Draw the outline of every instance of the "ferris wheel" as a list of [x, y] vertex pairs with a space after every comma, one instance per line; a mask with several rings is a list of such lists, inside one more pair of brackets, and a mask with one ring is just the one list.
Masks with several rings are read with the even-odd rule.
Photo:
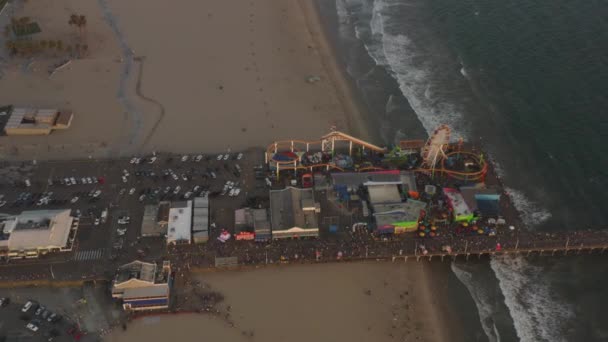
[[427, 141], [425, 145], [422, 150], [423, 165], [429, 169], [434, 170], [441, 159], [445, 157], [444, 146], [448, 144], [450, 140], [450, 136], [451, 130], [446, 124], [442, 124], [433, 132]]

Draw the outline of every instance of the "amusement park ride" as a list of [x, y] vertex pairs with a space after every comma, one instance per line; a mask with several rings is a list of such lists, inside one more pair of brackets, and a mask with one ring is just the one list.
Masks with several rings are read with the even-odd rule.
[[[359, 172], [380, 171], [396, 168], [389, 162], [382, 162], [385, 155], [390, 154], [387, 149], [370, 143], [339, 131], [334, 130], [317, 141], [291, 140], [278, 141], [269, 145], [265, 154], [266, 163], [275, 171], [278, 178], [281, 171], [289, 170], [296, 171], [300, 170], [312, 172], [324, 169], [328, 171], [350, 171]], [[461, 181], [483, 181], [487, 172], [488, 167], [481, 154], [465, 151], [462, 137], [456, 144], [450, 143], [451, 129], [446, 125], [440, 125], [433, 133], [424, 144], [420, 141], [401, 141], [399, 145], [401, 153], [407, 149], [407, 153], [419, 153], [421, 161], [410, 171], [423, 172], [433, 177], [439, 173]], [[362, 165], [346, 167], [338, 162], [353, 157], [353, 153], [363, 161]], [[344, 150], [344, 154], [339, 153]]]

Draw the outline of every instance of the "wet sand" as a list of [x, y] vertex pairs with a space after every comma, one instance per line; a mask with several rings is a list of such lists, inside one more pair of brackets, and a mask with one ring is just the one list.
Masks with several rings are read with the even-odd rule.
[[427, 263], [396, 264], [380, 262], [368, 263], [309, 265], [281, 267], [247, 271], [223, 272], [198, 274], [194, 276], [225, 296], [223, 307], [230, 306], [230, 319], [234, 324], [233, 328], [223, 320], [205, 315], [192, 315], [162, 316], [156, 324], [146, 324], [149, 318], [141, 319], [130, 325], [126, 332], [118, 332], [108, 337], [107, 341], [160, 341], [172, 337], [178, 330], [183, 341], [198, 341], [206, 338], [207, 329], [224, 340], [239, 341], [349, 341], [454, 341], [447, 337], [443, 324], [445, 298], [441, 298], [443, 291], [436, 291], [436, 285], [428, 279], [430, 272]]

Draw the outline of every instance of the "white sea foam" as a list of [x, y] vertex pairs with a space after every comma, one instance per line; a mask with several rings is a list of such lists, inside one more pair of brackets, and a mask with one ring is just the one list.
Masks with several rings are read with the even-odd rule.
[[468, 270], [466, 270], [466, 265], [456, 263], [452, 261], [451, 269], [461, 283], [465, 285], [477, 308], [481, 325], [490, 342], [499, 342], [500, 338], [493, 319], [494, 311], [491, 298], [483, 287], [477, 286], [474, 281], [472, 273]]
[[530, 200], [522, 191], [505, 186], [505, 190], [526, 224], [533, 227], [542, 223], [549, 219], [551, 217], [551, 213], [544, 209], [539, 205]]
[[[532, 201], [520, 190], [505, 186], [505, 189], [515, 207], [521, 216], [522, 220], [526, 223], [528, 227], [532, 228], [546, 221], [552, 216], [550, 212], [545, 209], [539, 204]], [[500, 163], [490, 156], [489, 158], [493, 165], [496, 173], [500, 178], [504, 178], [506, 172]]]
[[524, 257], [501, 256], [492, 258], [490, 264], [496, 275], [507, 306], [514, 323], [516, 332], [522, 342], [554, 341], [566, 341], [559, 335], [563, 333], [560, 328], [564, 326], [565, 322], [573, 316], [572, 308], [551, 295], [550, 286], [540, 267], [529, 264]]
[[467, 79], [469, 79], [469, 76], [464, 66], [460, 69], [460, 73], [463, 74], [461, 75]]
[[[408, 101], [427, 132], [431, 132], [440, 124], [445, 123], [455, 128], [462, 127], [463, 118], [453, 103], [447, 103], [442, 91], [435, 91], [434, 82], [441, 82], [441, 78], [434, 80], [437, 69], [431, 56], [425, 56], [421, 47], [405, 35], [386, 31], [386, 22], [391, 16], [392, 12], [387, 0], [374, 0], [370, 8], [369, 1], [353, 0], [337, 0], [340, 4], [339, 16], [348, 16], [352, 10], [369, 12], [369, 26], [364, 26], [362, 20], [355, 23], [355, 34], [377, 65], [385, 67], [398, 82], [401, 92]], [[518, 336], [524, 341], [535, 341], [539, 340], [558, 341], [556, 325], [568, 317], [569, 312], [550, 300], [546, 284], [543, 288], [543, 278], [538, 269], [531, 277], [523, 271], [532, 269], [523, 259], [499, 260], [493, 258], [490, 264], [498, 279], [508, 308], [514, 321]], [[480, 289], [472, 287], [471, 276], [453, 265], [452, 270], [469, 291], [476, 304], [483, 329], [491, 341], [499, 341], [501, 337], [497, 334], [495, 323], [491, 320], [492, 308], [490, 299], [482, 297]], [[513, 202], [525, 221], [531, 225], [539, 224], [549, 218], [550, 214], [528, 198], [519, 190], [507, 188]], [[453, 136], [468, 137], [465, 131], [456, 129]], [[498, 175], [504, 178], [505, 172], [495, 160]], [[466, 68], [462, 66], [461, 73], [465, 78], [469, 77]], [[429, 42], [419, 42], [424, 45]]]

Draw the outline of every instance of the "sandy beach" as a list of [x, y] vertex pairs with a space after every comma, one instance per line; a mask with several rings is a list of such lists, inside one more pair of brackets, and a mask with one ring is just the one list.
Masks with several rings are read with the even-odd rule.
[[423, 263], [391, 264], [393, 263], [370, 263], [306, 265], [237, 272], [204, 273], [196, 276], [204, 283], [225, 296], [224, 307], [230, 306], [230, 320], [235, 323], [232, 328], [224, 320], [206, 315], [181, 315], [139, 319], [130, 325], [126, 332], [116, 332], [108, 337], [106, 341], [162, 341], [179, 329], [183, 341], [195, 341], [208, 338], [205, 331], [210, 331], [211, 336], [233, 341], [352, 341], [455, 341], [446, 335], [447, 331], [442, 325], [445, 313], [439, 302], [444, 299], [438, 285], [428, 280], [429, 264]]
[[[219, 152], [266, 145], [279, 138], [317, 139], [333, 126], [343, 131], [366, 135], [360, 110], [352, 99], [348, 83], [343, 79], [324, 36], [312, 2], [292, 0], [278, 2], [270, 0], [241, 2], [238, 6], [231, 2], [216, 0], [202, 2], [188, 1], [176, 5], [167, 1], [65, 0], [57, 1], [41, 0], [13, 6], [12, 13], [15, 17], [28, 16], [40, 23], [43, 35], [73, 39], [75, 34], [67, 22], [71, 13], [85, 14], [88, 19], [86, 31], [90, 52], [85, 58], [76, 60], [49, 78], [46, 70], [36, 70], [37, 58], [28, 68], [24, 67], [28, 61], [9, 59], [0, 86], [7, 90], [0, 95], [0, 103], [40, 107], [59, 107], [74, 110], [75, 118], [70, 129], [42, 137], [0, 138], [0, 155], [19, 158], [64, 158], [99, 157], [154, 151], [189, 152]], [[309, 77], [318, 77], [318, 81], [311, 83]]]

